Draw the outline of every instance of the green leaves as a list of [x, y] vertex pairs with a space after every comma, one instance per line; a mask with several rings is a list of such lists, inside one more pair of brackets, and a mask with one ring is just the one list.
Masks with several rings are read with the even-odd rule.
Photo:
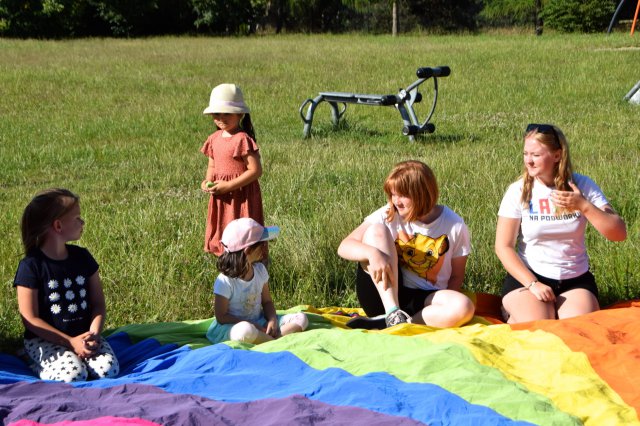
[[582, 32], [591, 33], [605, 31], [615, 9], [615, 3], [611, 0], [547, 0], [543, 10], [542, 16], [546, 25], [552, 28], [565, 32]]

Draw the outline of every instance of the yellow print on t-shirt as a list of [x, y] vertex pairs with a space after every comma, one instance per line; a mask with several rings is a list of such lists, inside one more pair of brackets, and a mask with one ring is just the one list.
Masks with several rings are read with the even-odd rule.
[[447, 235], [442, 235], [434, 239], [428, 236], [416, 233], [411, 237], [405, 232], [401, 230], [396, 241], [396, 249], [399, 255], [400, 265], [405, 267], [413, 271], [420, 276], [432, 283], [436, 283], [438, 274], [441, 268], [443, 261], [443, 255], [449, 250], [449, 243]]

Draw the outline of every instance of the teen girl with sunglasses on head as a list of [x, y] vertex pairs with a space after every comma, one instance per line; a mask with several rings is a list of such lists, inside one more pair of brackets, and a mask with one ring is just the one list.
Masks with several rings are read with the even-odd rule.
[[566, 137], [559, 128], [548, 124], [529, 124], [524, 135], [524, 171], [521, 178], [509, 186], [499, 208], [495, 244], [495, 251], [507, 272], [502, 291], [504, 313], [507, 321], [513, 323], [545, 319], [568, 318], [599, 310], [598, 291], [594, 277], [589, 270], [589, 263], [585, 243], [585, 232], [587, 223], [591, 223], [598, 232], [610, 241], [623, 241], [626, 237], [626, 226], [622, 218], [615, 212], [598, 186], [588, 177], [573, 172]]

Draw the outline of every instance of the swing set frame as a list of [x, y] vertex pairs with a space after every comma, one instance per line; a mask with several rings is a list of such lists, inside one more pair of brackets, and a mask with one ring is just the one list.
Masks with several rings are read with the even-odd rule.
[[[626, 0], [621, 0], [616, 9], [609, 25], [607, 32], [609, 35], [613, 27], [622, 8], [626, 2]], [[630, 32], [630, 36], [634, 35], [636, 24], [638, 20], [638, 16], [640, 11], [640, 0], [637, 0], [637, 3], [631, 28]]]

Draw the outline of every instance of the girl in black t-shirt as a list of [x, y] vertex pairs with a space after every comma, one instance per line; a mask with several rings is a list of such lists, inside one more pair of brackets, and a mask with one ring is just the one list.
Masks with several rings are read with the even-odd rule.
[[17, 292], [19, 311], [25, 326], [24, 340], [26, 352], [32, 360], [34, 369], [41, 379], [67, 382], [106, 377], [115, 377], [119, 371], [119, 365], [111, 346], [101, 336], [106, 310], [97, 263], [87, 249], [66, 243], [79, 239], [83, 231], [84, 222], [80, 214], [79, 197], [65, 189], [50, 189], [37, 194], [25, 209], [22, 218], [21, 227], [25, 256], [20, 262], [14, 281]]

